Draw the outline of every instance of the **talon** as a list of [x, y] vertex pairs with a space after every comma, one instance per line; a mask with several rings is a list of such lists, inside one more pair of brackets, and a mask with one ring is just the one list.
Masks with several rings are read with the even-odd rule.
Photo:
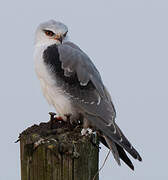
[[57, 114], [53, 112], [49, 112], [48, 114], [50, 115], [50, 120], [53, 120], [55, 115]]
[[54, 116], [57, 114], [53, 112], [49, 112], [50, 118], [50, 129], [53, 129], [53, 125], [55, 118]]

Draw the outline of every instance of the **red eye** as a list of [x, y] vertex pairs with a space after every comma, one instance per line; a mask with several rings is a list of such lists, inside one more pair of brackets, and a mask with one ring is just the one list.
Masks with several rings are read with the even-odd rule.
[[54, 34], [52, 31], [48, 30], [44, 30], [45, 34], [48, 36], [52, 37]]

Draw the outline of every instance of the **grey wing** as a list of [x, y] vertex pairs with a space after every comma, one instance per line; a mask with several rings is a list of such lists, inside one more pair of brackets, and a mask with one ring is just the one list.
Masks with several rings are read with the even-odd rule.
[[58, 47], [60, 61], [62, 62], [62, 67], [64, 70], [64, 75], [66, 76], [70, 76], [74, 73], [76, 73], [79, 81], [82, 86], [86, 86], [90, 80], [93, 84], [101, 97], [105, 97], [104, 86], [101, 79], [100, 75], [98, 71], [90, 59], [79, 47], [74, 44], [70, 42], [66, 42], [68, 43], [64, 43]]
[[115, 111], [113, 107], [111, 105], [111, 101], [110, 96], [107, 91], [103, 84], [101, 77], [98, 71], [88, 56], [76, 45], [70, 42], [66, 42], [59, 46], [58, 47], [60, 61], [62, 62], [62, 67], [64, 70], [64, 75], [67, 76], [71, 76], [71, 75], [76, 73], [81, 86], [86, 87], [89, 82], [90, 81], [91, 81], [95, 88], [94, 90], [81, 89], [77, 89], [75, 93], [74, 91], [75, 91], [73, 88], [73, 94], [74, 92], [77, 100], [79, 100], [78, 102], [81, 106], [83, 108], [91, 113], [101, 117], [105, 119], [106, 125], [113, 124], [113, 120], [115, 119]]
[[90, 90], [86, 88], [73, 88], [73, 91], [69, 92], [71, 95], [72, 100], [76, 103], [79, 108], [85, 113], [85, 115], [93, 125], [99, 129], [108, 137], [122, 147], [128, 151], [134, 158], [141, 159], [139, 155], [129, 142], [115, 123], [114, 121], [116, 113], [109, 94], [103, 84], [99, 73], [87, 55], [77, 46], [69, 42], [70, 43], [65, 43], [59, 46], [58, 47], [60, 61], [62, 62], [62, 67], [64, 70], [64, 76], [71, 76], [72, 74], [76, 74], [81, 86], [86, 87], [90, 81], [94, 85], [95, 89]]

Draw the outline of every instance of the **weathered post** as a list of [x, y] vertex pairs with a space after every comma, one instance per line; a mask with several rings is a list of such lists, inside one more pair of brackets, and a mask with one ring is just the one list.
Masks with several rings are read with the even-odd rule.
[[[56, 120], [52, 125], [52, 129], [50, 123], [42, 123], [39, 125], [35, 125], [22, 132], [19, 139], [20, 141], [20, 147], [21, 169], [21, 180], [92, 180], [94, 176], [98, 170], [98, 155], [99, 151], [97, 139], [96, 141], [96, 145], [91, 142], [91, 136], [81, 136], [81, 127], [79, 126], [73, 127], [68, 123]], [[98, 175], [95, 180], [99, 179]]]

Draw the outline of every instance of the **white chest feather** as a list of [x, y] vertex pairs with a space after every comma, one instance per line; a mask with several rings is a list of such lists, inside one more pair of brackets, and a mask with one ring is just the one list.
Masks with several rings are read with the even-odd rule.
[[41, 86], [43, 93], [47, 100], [49, 104], [54, 106], [59, 116], [64, 116], [64, 115], [72, 113], [72, 106], [70, 101], [68, 97], [63, 91], [61, 88], [57, 87], [57, 83], [56, 81], [51, 75], [47, 69], [46, 65], [44, 64], [43, 57], [42, 58], [44, 49], [46, 49], [46, 46], [39, 46], [35, 48], [34, 58], [35, 60], [35, 70], [38, 77], [40, 81]]

